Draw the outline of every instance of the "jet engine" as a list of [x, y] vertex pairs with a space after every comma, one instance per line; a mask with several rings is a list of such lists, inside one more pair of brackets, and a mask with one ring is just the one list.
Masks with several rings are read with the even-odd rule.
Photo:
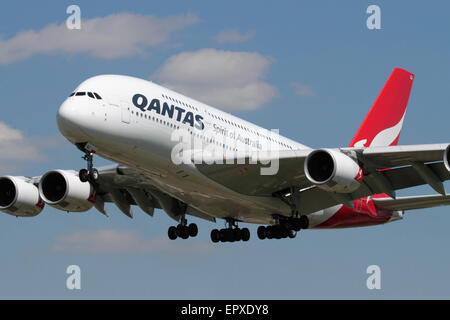
[[46, 173], [41, 179], [39, 185], [39, 192], [42, 199], [51, 206], [57, 209], [69, 212], [84, 212], [89, 210], [95, 205], [95, 188], [88, 182], [81, 182], [78, 175], [78, 172], [74, 171], [55, 170]]
[[38, 188], [28, 179], [24, 177], [2, 176], [4, 177], [0, 177], [0, 210], [10, 215], [24, 217], [33, 217], [38, 215], [44, 208], [44, 202], [40, 199]]
[[340, 193], [351, 193], [358, 189], [363, 179], [363, 173], [356, 161], [339, 151], [327, 149], [320, 149], [310, 153], [306, 159], [304, 165], [304, 169], [307, 179], [313, 184], [326, 191]]

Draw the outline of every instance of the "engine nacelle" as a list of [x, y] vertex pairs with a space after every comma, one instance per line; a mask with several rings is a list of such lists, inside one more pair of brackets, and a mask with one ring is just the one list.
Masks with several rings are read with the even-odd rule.
[[51, 206], [57, 209], [69, 212], [84, 212], [89, 210], [95, 205], [95, 188], [88, 182], [81, 182], [78, 175], [78, 172], [74, 171], [55, 170], [46, 173], [41, 179], [39, 185], [39, 192], [42, 199]]
[[33, 217], [38, 215], [43, 209], [45, 205], [41, 198], [40, 199], [38, 188], [25, 177], [2, 176], [4, 177], [0, 177], [0, 210], [10, 215], [22, 217]]
[[445, 166], [448, 171], [450, 171], [450, 144], [446, 149], [444, 153], [444, 159], [443, 159]]
[[340, 151], [325, 149], [312, 151], [305, 160], [304, 169], [306, 176], [311, 183], [326, 191], [341, 193], [351, 193], [359, 188], [363, 180], [363, 174], [361, 169], [357, 163], [351, 158]]

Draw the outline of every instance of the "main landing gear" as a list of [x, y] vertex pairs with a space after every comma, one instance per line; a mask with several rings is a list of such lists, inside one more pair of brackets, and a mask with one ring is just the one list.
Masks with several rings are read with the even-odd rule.
[[87, 161], [87, 169], [81, 169], [79, 172], [79, 178], [81, 182], [89, 182], [93, 183], [97, 182], [97, 181], [99, 177], [99, 173], [97, 169], [93, 167], [93, 157], [94, 153], [92, 152], [86, 152], [84, 156], [83, 155], [83, 159]]
[[309, 220], [307, 216], [302, 216], [299, 218], [292, 218], [287, 220], [279, 221], [277, 224], [269, 226], [262, 226], [258, 227], [257, 234], [258, 234], [258, 238], [262, 240], [267, 239], [280, 239], [291, 238], [291, 239], [296, 237], [298, 231], [302, 229], [307, 229], [309, 226]]
[[187, 220], [184, 218], [182, 218], [181, 223], [176, 226], [171, 226], [168, 230], [168, 236], [170, 240], [176, 240], [178, 237], [182, 239], [187, 239], [190, 237], [196, 237], [198, 234], [198, 228], [196, 224], [194, 223], [187, 225]]
[[235, 220], [227, 220], [228, 228], [222, 229], [221, 230], [213, 229], [211, 232], [211, 239], [213, 243], [222, 242], [233, 242], [242, 241], [247, 242], [250, 238], [250, 232], [248, 228], [240, 229], [237, 224]]

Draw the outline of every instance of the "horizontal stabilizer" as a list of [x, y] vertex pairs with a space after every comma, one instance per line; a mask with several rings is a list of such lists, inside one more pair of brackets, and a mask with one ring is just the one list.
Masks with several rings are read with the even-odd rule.
[[387, 198], [383, 199], [372, 199], [375, 205], [378, 209], [393, 210], [391, 211], [400, 210], [408, 210], [421, 209], [440, 206], [450, 205], [450, 195], [444, 195], [446, 196], [438, 195], [425, 195], [423, 196], [401, 197], [394, 199]]

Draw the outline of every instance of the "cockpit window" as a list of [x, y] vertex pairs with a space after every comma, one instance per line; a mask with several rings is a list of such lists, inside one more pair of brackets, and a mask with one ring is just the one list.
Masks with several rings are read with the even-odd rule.
[[74, 93], [70, 94], [70, 97], [75, 96], [87, 96], [93, 99], [96, 99], [101, 100], [102, 98], [97, 93], [93, 92], [72, 92]]

